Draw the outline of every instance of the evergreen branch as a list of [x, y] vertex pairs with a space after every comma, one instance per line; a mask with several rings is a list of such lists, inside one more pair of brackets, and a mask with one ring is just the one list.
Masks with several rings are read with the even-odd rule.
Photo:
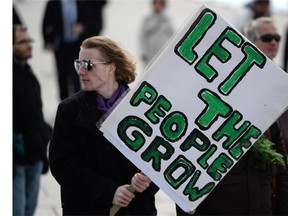
[[281, 167], [285, 167], [285, 165], [283, 157], [284, 156], [279, 153], [278, 154], [274, 148], [273, 150], [272, 146], [276, 144], [273, 143], [268, 139], [264, 136], [262, 136], [255, 142], [253, 146], [253, 150], [255, 153], [256, 157], [259, 161], [257, 168], [262, 169], [264, 169], [268, 167], [266, 166], [272, 165], [276, 165]]

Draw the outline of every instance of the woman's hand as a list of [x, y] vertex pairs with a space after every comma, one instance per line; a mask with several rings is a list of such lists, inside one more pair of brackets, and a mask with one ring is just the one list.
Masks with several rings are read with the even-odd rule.
[[132, 187], [136, 190], [135, 191], [139, 192], [143, 192], [144, 190], [148, 188], [151, 182], [151, 181], [147, 176], [142, 173], [136, 173], [133, 177], [131, 183]]
[[129, 185], [121, 185], [123, 186], [119, 186], [116, 191], [113, 198], [112, 204], [122, 207], [126, 207], [132, 200], [135, 196], [134, 193], [129, 190]]

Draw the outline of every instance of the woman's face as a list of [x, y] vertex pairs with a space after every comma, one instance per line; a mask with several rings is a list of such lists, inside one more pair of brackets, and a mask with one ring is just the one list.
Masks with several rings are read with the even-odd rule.
[[99, 50], [94, 48], [81, 48], [80, 53], [79, 51], [78, 70], [76, 65], [77, 74], [78, 74], [84, 90], [87, 91], [95, 91], [99, 93], [103, 93], [103, 92], [107, 91], [114, 86], [116, 82], [115, 73], [115, 68], [116, 70], [115, 64], [111, 63], [108, 64], [102, 56]]

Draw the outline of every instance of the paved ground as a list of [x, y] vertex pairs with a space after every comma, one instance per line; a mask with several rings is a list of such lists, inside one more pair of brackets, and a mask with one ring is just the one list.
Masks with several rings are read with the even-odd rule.
[[[34, 47], [34, 56], [31, 63], [40, 81], [42, 88], [42, 96], [44, 104], [44, 111], [46, 120], [53, 124], [57, 105], [59, 103], [54, 64], [54, 60], [51, 54], [43, 51], [43, 47], [41, 34], [41, 23], [45, 5], [47, 0], [13, 0], [17, 8], [24, 21], [28, 27], [32, 36], [36, 41]], [[132, 54], [138, 59], [139, 55], [137, 42], [139, 37], [138, 33], [140, 24], [143, 17], [150, 9], [149, 1], [145, 0], [111, 0], [105, 9], [105, 27], [103, 34], [113, 39], [118, 41]], [[171, 18], [176, 29], [180, 27], [187, 17], [193, 13], [200, 5], [200, 3], [206, 2], [207, 6], [221, 14], [224, 18], [233, 23], [237, 9], [229, 7], [228, 5], [219, 5], [205, 1], [179, 0], [171, 0], [167, 11]], [[58, 184], [53, 178], [50, 173], [42, 177], [41, 187], [39, 197], [39, 204], [36, 212], [36, 216], [56, 216], [61, 215], [59, 188]], [[175, 215], [174, 203], [161, 191], [157, 195], [157, 205], [160, 216], [171, 216]], [[275, 18], [280, 32], [283, 35], [287, 21], [284, 14], [276, 14]], [[137, 73], [141, 73], [143, 69], [140, 61], [139, 61]], [[276, 62], [280, 64], [281, 55], [277, 55]]]

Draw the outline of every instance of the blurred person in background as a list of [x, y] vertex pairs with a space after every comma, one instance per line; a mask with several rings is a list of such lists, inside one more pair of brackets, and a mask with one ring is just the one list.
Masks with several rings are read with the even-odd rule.
[[14, 5], [13, 3], [13, 7], [12, 10], [13, 8], [12, 21], [13, 25], [18, 24], [23, 24], [22, 19], [19, 14], [18, 11]]
[[103, 27], [103, 18], [102, 12], [103, 8], [106, 3], [106, 0], [49, 0], [47, 3], [44, 14], [42, 24], [42, 32], [45, 49], [54, 53], [56, 64], [59, 89], [59, 94], [61, 101], [81, 89], [79, 78], [74, 71], [73, 62], [77, 57], [81, 43], [84, 39], [93, 35], [99, 35]]
[[40, 85], [31, 67], [27, 61], [32, 57], [32, 44], [33, 40], [30, 36], [25, 26], [21, 25], [13, 25], [13, 216], [33, 216], [37, 205], [41, 174], [48, 173], [47, 147], [52, 131], [51, 127], [45, 122], [42, 111], [42, 105]]
[[245, 4], [244, 7], [235, 18], [235, 20], [236, 28], [242, 33], [244, 33], [244, 27], [252, 20], [256, 19], [260, 17], [270, 17], [271, 15], [271, 7], [270, 0], [251, 0], [251, 1]]
[[[288, 124], [287, 111], [281, 115], [275, 123], [269, 128], [271, 136], [276, 135], [275, 139], [271, 139], [275, 144], [274, 148], [283, 155], [285, 166], [284, 168], [277, 167], [272, 183], [272, 201], [273, 215], [288, 215], [288, 167], [287, 163], [288, 149], [288, 144], [287, 140], [288, 132]], [[271, 18], [264, 17], [257, 20], [261, 20], [257, 22], [252, 22], [247, 28], [245, 34], [266, 56], [272, 60], [275, 58], [278, 53], [281, 37], [277, 30], [273, 21]], [[279, 139], [279, 142], [274, 142], [276, 138]]]
[[166, 0], [152, 0], [152, 10], [151, 14], [147, 15], [144, 19], [141, 26], [140, 35], [140, 48], [141, 58], [145, 66], [150, 62], [152, 58], [156, 55], [173, 34], [174, 32], [171, 22], [169, 18], [165, 13], [166, 6], [167, 2]]
[[[274, 213], [276, 215], [288, 215], [288, 165], [287, 167], [288, 161], [288, 112], [288, 108], [279, 118], [278, 120], [282, 138], [284, 143], [284, 147], [282, 151], [286, 153], [284, 158], [286, 162], [286, 171], [282, 170], [281, 169], [275, 181], [276, 189], [275, 194], [276, 194], [275, 198]], [[283, 68], [286, 72], [287, 74], [288, 70], [288, 27], [287, 25], [286, 33], [283, 40], [284, 46], [283, 64]]]

